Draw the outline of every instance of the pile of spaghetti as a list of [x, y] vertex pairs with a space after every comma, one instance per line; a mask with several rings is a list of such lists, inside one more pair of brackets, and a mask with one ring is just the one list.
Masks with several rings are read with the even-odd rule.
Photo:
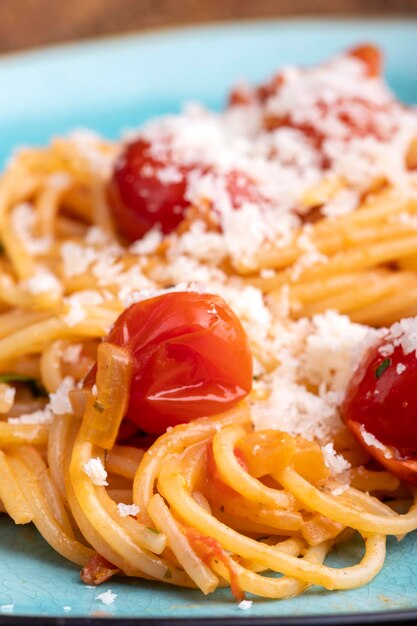
[[[226, 111], [215, 114], [192, 104], [180, 115], [158, 119], [114, 145], [85, 130], [54, 140], [48, 148], [19, 150], [11, 159], [0, 181], [0, 497], [2, 508], [18, 525], [32, 522], [55, 550], [82, 568], [82, 580], [95, 585], [118, 573], [211, 592], [227, 584], [239, 601], [248, 593], [273, 598], [293, 597], [311, 585], [344, 590], [368, 583], [384, 565], [386, 535], [401, 537], [417, 528], [413, 432], [408, 433], [408, 396], [417, 348], [417, 321], [417, 293], [417, 112], [399, 103], [382, 82], [380, 51], [363, 45], [312, 69], [287, 67], [258, 89], [241, 85], [232, 91]], [[329, 551], [359, 532], [366, 546], [360, 563], [335, 569], [324, 563]], [[379, 397], [385, 394], [396, 425], [387, 425]]]

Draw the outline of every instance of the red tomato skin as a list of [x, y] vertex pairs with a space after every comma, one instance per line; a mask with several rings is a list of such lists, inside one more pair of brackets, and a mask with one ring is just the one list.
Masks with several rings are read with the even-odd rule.
[[[131, 242], [141, 238], [150, 230], [157, 225], [164, 234], [172, 233], [184, 218], [189, 202], [185, 199], [186, 185], [186, 169], [175, 165], [168, 155], [155, 157], [152, 153], [151, 145], [142, 138], [127, 145], [117, 160], [108, 187], [108, 199], [119, 231], [126, 240]], [[176, 181], [166, 182], [159, 177], [159, 173], [175, 166]]]
[[381, 50], [377, 47], [371, 44], [362, 44], [349, 50], [349, 55], [358, 59], [364, 63], [366, 70], [367, 76], [372, 78], [381, 75], [383, 67], [383, 56]]
[[378, 462], [394, 475], [401, 479], [411, 483], [417, 486], [417, 460], [412, 458], [408, 459], [402, 459], [396, 458], [398, 451], [389, 447], [385, 450], [367, 445], [363, 438], [359, 423], [351, 421], [347, 424], [349, 429], [352, 433], [362, 445]]
[[212, 415], [227, 410], [249, 393], [252, 383], [252, 359], [248, 340], [239, 320], [220, 296], [190, 292], [173, 292], [134, 304], [121, 315], [106, 340], [129, 348], [135, 359], [135, 366], [130, 391], [130, 400], [126, 417], [148, 434], [162, 434], [168, 427], [199, 417]]
[[[353, 422], [364, 426], [365, 430], [373, 435], [382, 443], [394, 449], [398, 458], [408, 458], [417, 455], [417, 360], [414, 351], [409, 354], [405, 355], [401, 346], [395, 347], [393, 353], [387, 357], [382, 356], [378, 350], [384, 342], [373, 348], [367, 355], [357, 370], [348, 386], [346, 396], [341, 408], [342, 417], [348, 426]], [[397, 364], [403, 364], [406, 368], [401, 374], [397, 373]], [[382, 364], [387, 364], [388, 359], [389, 365], [381, 373]], [[372, 452], [373, 446], [368, 449]]]
[[239, 170], [233, 169], [228, 172], [224, 175], [226, 191], [230, 198], [231, 205], [234, 210], [238, 210], [248, 202], [255, 204], [259, 206], [264, 206], [268, 203], [268, 199], [264, 196], [254, 180], [250, 178], [247, 174]]

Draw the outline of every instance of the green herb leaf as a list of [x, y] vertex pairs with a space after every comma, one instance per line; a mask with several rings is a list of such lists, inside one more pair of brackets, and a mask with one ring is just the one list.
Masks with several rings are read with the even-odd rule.
[[172, 577], [172, 571], [171, 573], [170, 569], [167, 569], [163, 577], [165, 579], [171, 579]]
[[0, 376], [0, 383], [22, 383], [27, 385], [32, 393], [35, 397], [44, 396], [48, 395], [46, 390], [40, 382], [36, 379], [32, 377], [26, 375], [13, 373], [2, 373]]
[[391, 359], [387, 358], [376, 368], [375, 372], [375, 376], [378, 380], [379, 379], [385, 370], [390, 366], [392, 362]]

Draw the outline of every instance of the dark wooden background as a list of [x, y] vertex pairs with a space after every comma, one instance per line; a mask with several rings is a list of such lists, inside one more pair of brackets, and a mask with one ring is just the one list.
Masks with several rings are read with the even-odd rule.
[[188, 24], [241, 19], [312, 15], [358, 15], [362, 16], [383, 15], [417, 15], [417, 0], [0, 0], [0, 52], [5, 52], [60, 42], [118, 33]]

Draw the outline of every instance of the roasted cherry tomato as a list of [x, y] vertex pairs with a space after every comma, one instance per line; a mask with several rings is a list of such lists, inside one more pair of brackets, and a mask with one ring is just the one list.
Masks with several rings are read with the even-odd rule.
[[380, 75], [382, 71], [383, 59], [382, 53], [376, 46], [369, 44], [365, 44], [353, 48], [349, 50], [349, 55], [358, 59], [363, 62], [366, 67], [367, 75], [370, 77], [375, 77]]
[[169, 154], [168, 149], [156, 158], [151, 146], [146, 140], [139, 139], [132, 143], [128, 144], [116, 162], [109, 186], [109, 201], [120, 233], [130, 242], [140, 238], [156, 225], [166, 234], [172, 232], [183, 219], [189, 203], [185, 198], [187, 168], [175, 164]]
[[226, 173], [224, 177], [226, 191], [229, 196], [232, 207], [237, 210], [241, 208], [248, 202], [259, 205], [265, 205], [268, 201], [259, 188], [254, 180], [250, 178], [247, 174], [239, 170], [233, 169]]
[[[234, 169], [224, 173], [216, 173], [212, 167], [195, 164], [186, 166], [173, 163], [168, 147], [156, 157], [149, 143], [141, 139], [128, 145], [117, 160], [108, 188], [110, 204], [120, 233], [129, 241], [134, 241], [142, 237], [156, 225], [166, 235], [175, 230], [184, 219], [187, 209], [190, 205], [186, 198], [187, 176], [193, 171], [203, 174], [214, 173], [224, 180], [225, 192], [229, 195], [232, 207], [237, 210], [247, 201], [263, 204], [265, 201], [254, 181], [243, 172]], [[211, 209], [216, 213], [216, 206]]]
[[130, 399], [126, 417], [147, 433], [161, 434], [169, 427], [198, 417], [212, 415], [228, 409], [249, 393], [252, 383], [252, 359], [248, 340], [239, 320], [222, 298], [215, 295], [190, 292], [172, 292], [164, 295], [142, 301], [132, 305], [119, 317], [106, 340], [120, 346], [126, 346], [133, 356], [135, 361], [133, 377], [130, 389]]
[[349, 383], [345, 399], [341, 409], [343, 419], [351, 431], [370, 454], [393, 473], [406, 480], [417, 483], [417, 361], [415, 349], [409, 352], [403, 348], [403, 342], [397, 338], [392, 340], [388, 334], [386, 338], [377, 344], [368, 352]]

